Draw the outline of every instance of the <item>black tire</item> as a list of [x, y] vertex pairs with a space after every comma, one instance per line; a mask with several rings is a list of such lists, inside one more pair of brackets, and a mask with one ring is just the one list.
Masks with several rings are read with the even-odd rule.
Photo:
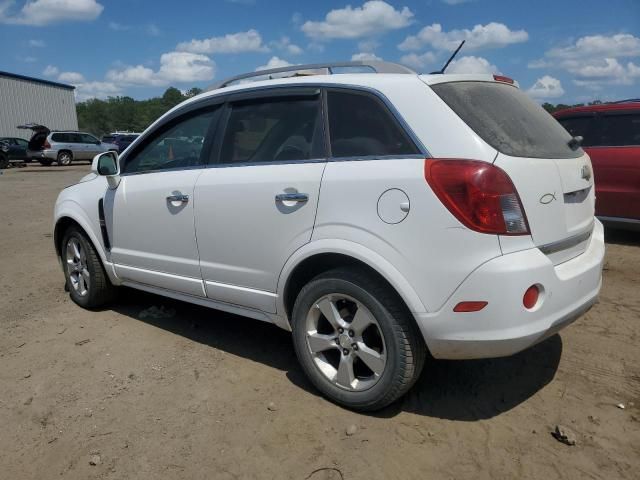
[[48, 159], [38, 159], [39, 163], [44, 166], [50, 166], [52, 164], [52, 160]]
[[[90, 240], [82, 230], [78, 227], [72, 226], [64, 234], [60, 250], [65, 279], [71, 299], [80, 306], [87, 309], [93, 309], [101, 307], [114, 300], [116, 289], [111, 283], [107, 276], [99, 256]], [[67, 246], [72, 239], [77, 241], [84, 250], [86, 259], [86, 267], [89, 273], [89, 284], [84, 295], [80, 294], [73, 286], [66, 259]]]
[[60, 151], [57, 156], [57, 165], [60, 166], [70, 166], [73, 161], [73, 155], [71, 152], [67, 151]]
[[[426, 346], [411, 314], [399, 296], [384, 282], [374, 276], [365, 269], [352, 267], [331, 270], [316, 277], [303, 287], [296, 300], [292, 315], [292, 326], [295, 351], [304, 371], [317, 389], [330, 400], [342, 406], [358, 411], [374, 411], [389, 405], [407, 392], [419, 377], [426, 357]], [[375, 384], [368, 389], [359, 391], [345, 389], [337, 385], [322, 373], [314, 361], [307, 343], [307, 316], [316, 301], [329, 294], [347, 295], [366, 307], [376, 320], [383, 338], [386, 357], [384, 370]]]
[[5, 154], [0, 154], [0, 169], [7, 169], [10, 163], [8, 156], [4, 155]]

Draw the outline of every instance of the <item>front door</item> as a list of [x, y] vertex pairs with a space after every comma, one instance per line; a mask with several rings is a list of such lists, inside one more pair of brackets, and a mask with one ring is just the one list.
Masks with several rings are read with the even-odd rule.
[[204, 160], [203, 143], [192, 141], [197, 137], [207, 137], [216, 111], [207, 110], [194, 113], [169, 124], [147, 140], [123, 159], [121, 182], [116, 190], [108, 191], [104, 204], [111, 207], [105, 215], [112, 243], [111, 255], [117, 275], [122, 279], [198, 296], [204, 296], [194, 225], [194, 186], [203, 169]]
[[275, 312], [277, 280], [282, 268], [289, 256], [311, 239], [325, 160], [319, 92], [315, 91], [301, 96], [231, 102], [226, 108], [220, 137], [213, 156], [217, 163], [204, 171], [197, 181], [195, 192], [195, 209], [197, 238], [200, 254], [200, 265], [208, 297], [216, 300], [269, 312]]

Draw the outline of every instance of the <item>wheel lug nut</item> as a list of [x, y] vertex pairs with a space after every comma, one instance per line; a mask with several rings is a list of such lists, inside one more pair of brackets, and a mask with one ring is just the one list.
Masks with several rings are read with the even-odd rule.
[[349, 330], [348, 334], [349, 334], [350, 337], [354, 337], [355, 334], [353, 330]]
[[338, 328], [338, 331], [341, 335], [344, 331], [344, 329], [342, 328]]
[[357, 344], [353, 343], [355, 344], [352, 344], [353, 351], [354, 350], [358, 350], [358, 348]]
[[344, 350], [343, 348], [343, 353], [345, 356], [349, 354], [349, 350], [345, 348]]

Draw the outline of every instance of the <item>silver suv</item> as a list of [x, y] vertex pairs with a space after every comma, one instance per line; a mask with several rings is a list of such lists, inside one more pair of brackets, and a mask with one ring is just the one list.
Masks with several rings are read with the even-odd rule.
[[55, 162], [60, 166], [69, 165], [74, 161], [83, 160], [91, 161], [95, 155], [109, 151], [118, 151], [118, 146], [114, 144], [101, 142], [98, 138], [88, 133], [73, 131], [52, 131], [45, 126], [36, 124], [19, 125], [17, 128], [30, 129], [34, 132], [29, 142], [27, 154], [28, 159], [38, 160], [42, 165], [48, 166]]

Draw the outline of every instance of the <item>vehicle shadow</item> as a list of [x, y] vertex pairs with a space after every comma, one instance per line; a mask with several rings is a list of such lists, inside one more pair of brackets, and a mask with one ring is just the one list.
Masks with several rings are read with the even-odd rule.
[[640, 246], [640, 231], [625, 230], [617, 229], [609, 227], [605, 227], [605, 242], [615, 244], [630, 246]]
[[[447, 361], [428, 359], [420, 379], [404, 398], [390, 406], [371, 415], [389, 419], [404, 411], [431, 417], [463, 421], [471, 421], [490, 418], [509, 410], [531, 397], [553, 379], [562, 353], [562, 341], [557, 334], [545, 341], [519, 354], [508, 358], [466, 361]], [[320, 396], [308, 380], [298, 363], [289, 333], [267, 323], [198, 306], [143, 292], [123, 288], [118, 303], [111, 307], [114, 311], [205, 345], [284, 371], [293, 384], [316, 396]], [[175, 310], [175, 315], [168, 318], [141, 317], [141, 312], [152, 306], [162, 306], [165, 311]]]

